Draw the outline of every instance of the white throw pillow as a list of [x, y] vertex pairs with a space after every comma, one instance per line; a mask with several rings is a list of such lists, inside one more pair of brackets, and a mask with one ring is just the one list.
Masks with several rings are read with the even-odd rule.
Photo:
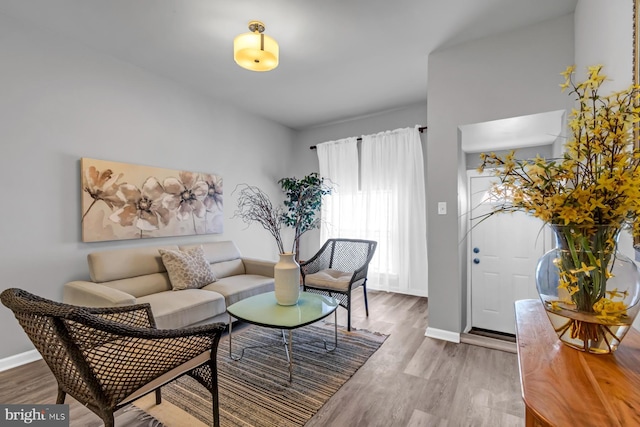
[[202, 246], [199, 246], [183, 251], [178, 251], [163, 249], [159, 249], [162, 261], [168, 273], [173, 290], [194, 289], [198, 289], [216, 281], [216, 279], [205, 256]]

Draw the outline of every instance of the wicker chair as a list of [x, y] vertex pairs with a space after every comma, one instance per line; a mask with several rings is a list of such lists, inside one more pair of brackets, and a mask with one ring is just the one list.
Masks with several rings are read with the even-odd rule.
[[376, 241], [353, 239], [328, 239], [319, 251], [310, 259], [300, 264], [303, 281], [303, 290], [322, 294], [334, 297], [338, 300], [339, 304], [347, 310], [347, 329], [351, 331], [351, 291], [361, 285], [363, 289], [366, 315], [369, 316], [366, 288], [368, 269], [369, 264], [374, 254], [377, 245]]
[[52, 301], [33, 295], [23, 290], [12, 288], [0, 293], [1, 302], [13, 311], [18, 321], [53, 373], [58, 383], [57, 404], [63, 404], [67, 393], [72, 396], [99, 416], [107, 427], [114, 426], [113, 412], [155, 390], [157, 405], [161, 401], [160, 387], [187, 373], [212, 393], [214, 426], [219, 426], [218, 389], [216, 356], [218, 344], [224, 328], [224, 324], [215, 324], [171, 330], [156, 329], [154, 319], [149, 304], [104, 308], [79, 307]]

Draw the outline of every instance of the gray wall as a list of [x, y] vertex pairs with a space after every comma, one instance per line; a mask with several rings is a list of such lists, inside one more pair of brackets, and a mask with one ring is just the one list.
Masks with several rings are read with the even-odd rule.
[[[580, 78], [584, 78], [586, 66], [604, 64], [603, 72], [609, 79], [602, 87], [603, 94], [616, 90], [626, 89], [632, 82], [632, 71], [633, 33], [632, 28], [633, 18], [633, 0], [626, 0], [613, 2], [605, 0], [580, 0], [576, 7], [575, 14], [575, 61]], [[619, 249], [632, 259], [636, 257], [632, 245], [632, 238], [629, 233], [624, 232], [620, 234]], [[640, 317], [634, 325], [640, 329]], [[592, 31], [597, 27], [599, 31]]]
[[[311, 172], [317, 172], [319, 167], [317, 154], [315, 150], [310, 150], [308, 147], [324, 142], [350, 137], [357, 137], [400, 128], [411, 127], [416, 125], [425, 126], [427, 118], [427, 106], [425, 102], [364, 117], [356, 118], [313, 128], [298, 132], [293, 153], [293, 176], [302, 177]], [[321, 245], [319, 231], [313, 230], [304, 235], [300, 245], [301, 259], [305, 259], [315, 254]], [[423, 152], [426, 156], [426, 138], [427, 132], [422, 134]]]
[[[86, 254], [91, 251], [114, 248], [231, 239], [237, 243], [244, 255], [276, 259], [277, 250], [270, 234], [254, 225], [247, 230], [241, 222], [232, 219], [235, 198], [231, 194], [236, 184], [244, 182], [259, 185], [265, 190], [280, 195], [276, 180], [288, 174], [294, 132], [287, 128], [227, 106], [150, 73], [44, 31], [21, 24], [0, 15], [0, 130], [2, 149], [0, 172], [4, 198], [0, 215], [1, 244], [0, 255], [1, 288], [19, 287], [48, 298], [61, 300], [63, 282], [88, 278]], [[224, 234], [216, 235], [98, 243], [80, 243], [80, 157], [87, 157], [169, 168], [222, 174], [224, 181]], [[9, 310], [0, 310], [0, 359], [33, 349]]]
[[[561, 82], [560, 72], [573, 62], [573, 14], [510, 32], [459, 45], [432, 53], [429, 58], [428, 91], [427, 192], [429, 274], [429, 327], [454, 333], [460, 333], [466, 320], [466, 262], [462, 237], [465, 233], [464, 214], [466, 194], [464, 154], [460, 149], [458, 125], [568, 108], [571, 104], [569, 97], [561, 93], [558, 86]], [[437, 215], [437, 203], [441, 201], [448, 202], [448, 215]]]
[[626, 89], [632, 82], [632, 74], [633, 4], [634, 0], [621, 0], [617, 1], [601, 0], [579, 0], [575, 12], [575, 61], [578, 77], [583, 80], [587, 66], [598, 64], [604, 64], [603, 72], [608, 76], [609, 81], [604, 83], [602, 94], [610, 91]]
[[[575, 63], [583, 77], [585, 67], [596, 64], [604, 64], [603, 72], [611, 79], [603, 85], [603, 94], [615, 90], [623, 90], [631, 84], [633, 79], [632, 72], [633, 33], [632, 25], [633, 1], [629, 0], [614, 2], [603, 0], [580, 0], [576, 6], [575, 15]], [[640, 258], [633, 248], [633, 239], [627, 231], [620, 234], [619, 247], [620, 251], [638, 263]], [[635, 329], [640, 329], [640, 316], [634, 322]], [[593, 32], [593, 28], [601, 29]]]

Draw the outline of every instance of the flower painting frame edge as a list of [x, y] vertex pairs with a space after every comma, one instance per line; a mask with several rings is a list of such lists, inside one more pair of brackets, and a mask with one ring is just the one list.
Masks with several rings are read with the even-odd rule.
[[194, 172], [87, 158], [81, 158], [81, 225], [83, 242], [91, 242], [223, 233], [223, 181], [221, 176], [214, 173]]
[[[631, 65], [633, 74], [633, 84], [640, 85], [640, 33], [639, 35], [640, 27], [640, 13], [638, 9], [640, 6], [640, 0], [633, 0], [633, 25], [632, 29], [633, 37], [633, 49]], [[640, 149], [640, 129], [635, 129], [633, 133], [634, 138], [633, 138], [636, 149]], [[636, 258], [640, 250], [640, 236], [633, 236], [633, 246], [636, 251]]]
[[[633, 14], [632, 31], [633, 39], [632, 43], [633, 47], [632, 58], [632, 68], [633, 84], [640, 85], [640, 48], [639, 35], [640, 11], [638, 10], [640, 6], [640, 0], [633, 0]], [[640, 129], [636, 128], [634, 131], [634, 144], [636, 149], [640, 149]], [[633, 236], [633, 246], [636, 252], [640, 251], [640, 236]]]

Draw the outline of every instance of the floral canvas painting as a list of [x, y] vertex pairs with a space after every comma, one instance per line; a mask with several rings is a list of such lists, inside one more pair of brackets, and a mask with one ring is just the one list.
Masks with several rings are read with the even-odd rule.
[[212, 173], [202, 173], [167, 169], [86, 158], [81, 158], [82, 204], [82, 240], [86, 242], [219, 233], [223, 232], [223, 196], [222, 177]]

